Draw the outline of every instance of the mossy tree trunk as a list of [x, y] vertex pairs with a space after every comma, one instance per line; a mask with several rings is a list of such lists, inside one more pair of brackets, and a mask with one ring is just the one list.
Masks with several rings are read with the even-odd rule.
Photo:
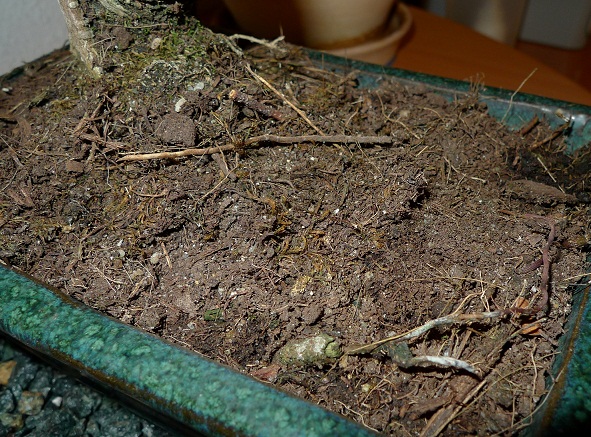
[[66, 21], [69, 35], [71, 49], [93, 74], [99, 77], [102, 73], [102, 65], [107, 54], [100, 50], [101, 41], [104, 37], [104, 32], [115, 26], [141, 27], [150, 25], [156, 22], [160, 22], [180, 13], [182, 9], [180, 2], [168, 0], [138, 0], [126, 2], [119, 0], [58, 0]]

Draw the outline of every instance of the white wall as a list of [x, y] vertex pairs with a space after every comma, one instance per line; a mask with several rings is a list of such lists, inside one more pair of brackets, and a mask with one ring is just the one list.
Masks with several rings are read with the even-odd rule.
[[67, 29], [57, 0], [0, 0], [0, 76], [23, 64], [34, 60], [64, 45], [67, 41]]
[[[523, 22], [519, 34], [519, 38], [524, 40], [567, 49], [580, 49], [585, 45], [591, 29], [591, 0], [528, 0], [523, 16]], [[514, 17], [510, 16], [519, 12], [518, 2], [514, 0], [464, 0], [462, 7], [454, 11], [454, 4], [459, 4], [460, 0], [423, 0], [426, 9], [435, 14], [456, 20], [495, 39], [512, 43], [513, 37], [506, 37], [506, 28]], [[505, 17], [489, 13], [504, 2], [508, 5], [507, 9], [510, 13]], [[516, 18], [514, 25], [521, 20]]]

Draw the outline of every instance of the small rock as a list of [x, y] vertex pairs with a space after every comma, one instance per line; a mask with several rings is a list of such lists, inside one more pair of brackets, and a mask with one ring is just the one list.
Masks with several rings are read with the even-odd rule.
[[98, 408], [101, 403], [101, 398], [98, 393], [85, 386], [77, 385], [64, 396], [63, 405], [74, 415], [79, 418], [86, 418]]
[[25, 429], [33, 431], [25, 435], [30, 436], [60, 436], [69, 437], [85, 435], [81, 427], [85, 424], [81, 421], [77, 420], [71, 412], [65, 409], [44, 409], [40, 414], [33, 416], [28, 416], [25, 421]]
[[321, 333], [313, 337], [302, 339], [298, 339], [290, 341], [278, 351], [273, 360], [280, 364], [288, 366], [305, 366], [316, 365], [320, 366], [326, 364], [334, 363], [342, 354], [339, 343], [332, 337], [326, 334]]
[[0, 385], [4, 385], [3, 386], [7, 385], [10, 378], [17, 363], [16, 361], [12, 360], [0, 364]]
[[42, 393], [45, 398], [51, 390], [53, 374], [52, 368], [46, 367], [40, 368], [35, 377], [28, 387], [28, 391], [38, 392]]
[[124, 50], [128, 48], [133, 40], [133, 36], [123, 26], [117, 26], [112, 29], [111, 36], [114, 37], [115, 46], [120, 50]]
[[162, 38], [158, 37], [157, 37], [153, 39], [150, 44], [150, 48], [153, 50], [156, 50], [161, 44], [163, 40]]
[[6, 343], [4, 343], [2, 348], [1, 361], [3, 362], [8, 361], [13, 359], [15, 355], [15, 351], [10, 344]]
[[157, 265], [160, 260], [162, 255], [160, 252], [156, 252], [152, 254], [150, 258], [150, 263], [153, 265]]
[[70, 390], [75, 386], [73, 380], [62, 375], [56, 377], [54, 381], [52, 392], [52, 396], [59, 396], [63, 397], [67, 395]]
[[17, 411], [22, 414], [30, 415], [34, 415], [39, 414], [43, 406], [45, 401], [42, 393], [39, 392], [23, 391], [20, 398], [18, 402]]
[[63, 402], [63, 398], [61, 396], [57, 396], [51, 399], [51, 402], [55, 407], [60, 408]]
[[17, 399], [19, 398], [21, 393], [34, 379], [36, 374], [39, 369], [39, 365], [35, 363], [27, 361], [23, 361], [19, 356], [16, 360], [21, 360], [15, 368], [7, 385], [10, 388]]
[[142, 425], [142, 436], [145, 437], [157, 437], [160, 435], [161, 431], [154, 425], [150, 423], [143, 422]]
[[181, 110], [184, 104], [187, 102], [185, 98], [183, 97], [181, 97], [175, 104], [175, 112], [179, 113]]
[[5, 390], [0, 393], [0, 413], [12, 413], [15, 407], [15, 403], [14, 398], [10, 390]]
[[138, 320], [138, 324], [144, 329], [150, 331], [154, 331], [159, 329], [162, 325], [165, 316], [155, 308], [148, 308], [141, 313]]
[[22, 415], [18, 414], [0, 413], [0, 424], [7, 428], [11, 430], [17, 430], [21, 429], [24, 425], [24, 423]]
[[134, 435], [139, 436], [142, 429], [142, 425], [138, 417], [134, 416], [127, 410], [121, 407], [111, 400], [105, 400], [99, 409], [95, 413], [92, 418], [94, 423], [89, 425], [87, 428], [88, 433], [90, 426], [100, 429], [100, 434], [93, 434], [112, 437], [126, 437]]
[[278, 373], [281, 368], [278, 364], [270, 364], [272, 365], [255, 370], [251, 372], [251, 376], [260, 380], [272, 383], [276, 381]]
[[311, 325], [318, 321], [322, 315], [324, 311], [323, 307], [319, 306], [307, 306], [302, 311], [302, 319], [306, 324]]

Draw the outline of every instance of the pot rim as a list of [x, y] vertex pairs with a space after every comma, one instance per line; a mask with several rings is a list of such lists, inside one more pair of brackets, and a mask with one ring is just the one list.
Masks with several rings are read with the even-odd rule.
[[412, 25], [412, 15], [409, 8], [403, 4], [399, 3], [388, 24], [386, 32], [379, 37], [353, 46], [335, 49], [325, 50], [326, 52], [337, 56], [350, 57], [356, 57], [366, 53], [376, 51], [401, 41], [410, 30]]

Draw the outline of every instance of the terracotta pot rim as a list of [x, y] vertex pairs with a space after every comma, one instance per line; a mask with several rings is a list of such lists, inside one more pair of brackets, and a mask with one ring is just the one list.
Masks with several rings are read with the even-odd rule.
[[353, 46], [329, 50], [322, 50], [335, 55], [349, 57], [355, 57], [370, 52], [379, 50], [387, 46], [400, 41], [410, 30], [412, 23], [412, 15], [408, 7], [401, 3], [398, 3], [397, 7], [388, 24], [385, 31], [381, 36], [365, 42]]
[[[260, 38], [272, 39], [283, 33], [288, 42], [320, 50], [334, 49], [366, 42], [381, 36], [388, 25], [389, 18], [394, 14], [398, 0], [273, 0], [223, 0], [239, 27], [248, 33]], [[262, 8], [253, 8], [253, 4]]]

